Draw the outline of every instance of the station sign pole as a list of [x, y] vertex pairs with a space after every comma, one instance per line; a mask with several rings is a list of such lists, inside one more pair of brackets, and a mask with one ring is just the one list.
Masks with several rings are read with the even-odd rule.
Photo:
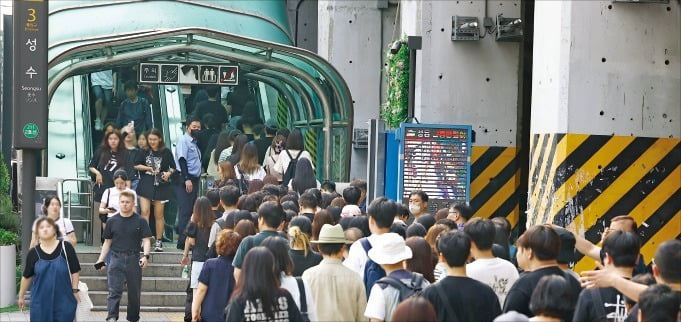
[[24, 261], [28, 250], [32, 231], [32, 226], [35, 216], [35, 190], [37, 171], [37, 158], [40, 151], [47, 148], [48, 96], [47, 92], [48, 64], [48, 0], [13, 0], [13, 83], [13, 147], [21, 152], [21, 191], [22, 241], [21, 254]]

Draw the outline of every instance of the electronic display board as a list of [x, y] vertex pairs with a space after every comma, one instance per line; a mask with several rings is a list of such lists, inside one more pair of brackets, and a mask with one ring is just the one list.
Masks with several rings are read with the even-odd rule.
[[465, 203], [469, 202], [471, 137], [471, 126], [428, 124], [402, 124], [400, 131], [400, 160], [398, 184], [398, 193], [404, 203], [408, 203], [409, 194], [415, 190], [421, 190], [427, 193], [429, 197], [429, 212], [433, 214], [439, 209], [444, 208], [456, 203]]

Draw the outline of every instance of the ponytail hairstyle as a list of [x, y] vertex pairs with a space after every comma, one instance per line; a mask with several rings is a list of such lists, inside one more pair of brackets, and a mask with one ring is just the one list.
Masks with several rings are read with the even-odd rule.
[[300, 227], [296, 226], [292, 226], [294, 227], [289, 227], [288, 232], [290, 243], [291, 248], [298, 248], [302, 247], [304, 250], [304, 256], [307, 257], [308, 252], [311, 247], [309, 236], [301, 231]]

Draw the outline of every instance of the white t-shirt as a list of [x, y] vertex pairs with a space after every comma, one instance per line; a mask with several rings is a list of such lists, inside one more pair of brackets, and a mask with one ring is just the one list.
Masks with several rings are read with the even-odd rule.
[[514, 265], [510, 262], [500, 258], [493, 258], [491, 259], [478, 259], [466, 266], [466, 272], [469, 277], [479, 281], [491, 287], [497, 295], [501, 305], [503, 306], [506, 296], [513, 285], [519, 276], [518, 272]]
[[[250, 173], [245, 173], [243, 174], [245, 178], [247, 181], [258, 180], [263, 180], [263, 179], [266, 175], [266, 173], [263, 167], [259, 166], [254, 172]], [[242, 174], [239, 170], [239, 166], [235, 164], [234, 169], [237, 179], [241, 179]]]
[[[361, 243], [361, 239], [356, 241], [352, 244], [348, 253], [348, 257], [344, 262], [343, 260], [343, 265], [359, 274], [362, 281], [364, 277], [364, 269], [365, 265], [369, 258]], [[368, 237], [368, 239], [371, 245], [375, 244], [378, 235], [373, 234]]]
[[[117, 213], [120, 212], [120, 201], [119, 199], [121, 191], [115, 187], [112, 187], [107, 189], [103, 192], [102, 197], [101, 204], [105, 204], [109, 207], [116, 209], [116, 213], [108, 213], [107, 216], [108, 218], [112, 217]], [[134, 196], [134, 205], [137, 206], [137, 195], [135, 191], [128, 188], [122, 191], [130, 191]]]
[[100, 86], [105, 89], [113, 89], [113, 77], [112, 70], [104, 70], [106, 71], [101, 71], [95, 72], [90, 74], [91, 81], [93, 86]]
[[287, 150], [291, 154], [291, 158], [285, 150], [280, 153], [276, 163], [273, 168], [274, 172], [283, 176], [288, 168], [290, 162], [291, 162], [292, 158], [296, 159], [297, 156], [299, 161], [303, 157], [309, 160], [314, 170], [315, 166], [312, 162], [312, 159], [309, 152], [303, 150], [302, 152], [298, 150]]
[[365, 317], [373, 318], [383, 320], [385, 320], [385, 316], [386, 314], [385, 309], [386, 305], [385, 302], [385, 298], [382, 290], [379, 284], [374, 284], [372, 288], [368, 299], [366, 308], [364, 313]]

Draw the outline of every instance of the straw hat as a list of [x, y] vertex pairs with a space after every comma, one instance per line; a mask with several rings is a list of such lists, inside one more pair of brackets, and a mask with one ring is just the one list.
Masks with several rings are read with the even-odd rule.
[[387, 233], [376, 236], [372, 243], [372, 249], [369, 250], [368, 254], [369, 258], [378, 264], [395, 264], [407, 259], [411, 259], [413, 255], [411, 249], [406, 244], [404, 239], [399, 235], [395, 233]]

